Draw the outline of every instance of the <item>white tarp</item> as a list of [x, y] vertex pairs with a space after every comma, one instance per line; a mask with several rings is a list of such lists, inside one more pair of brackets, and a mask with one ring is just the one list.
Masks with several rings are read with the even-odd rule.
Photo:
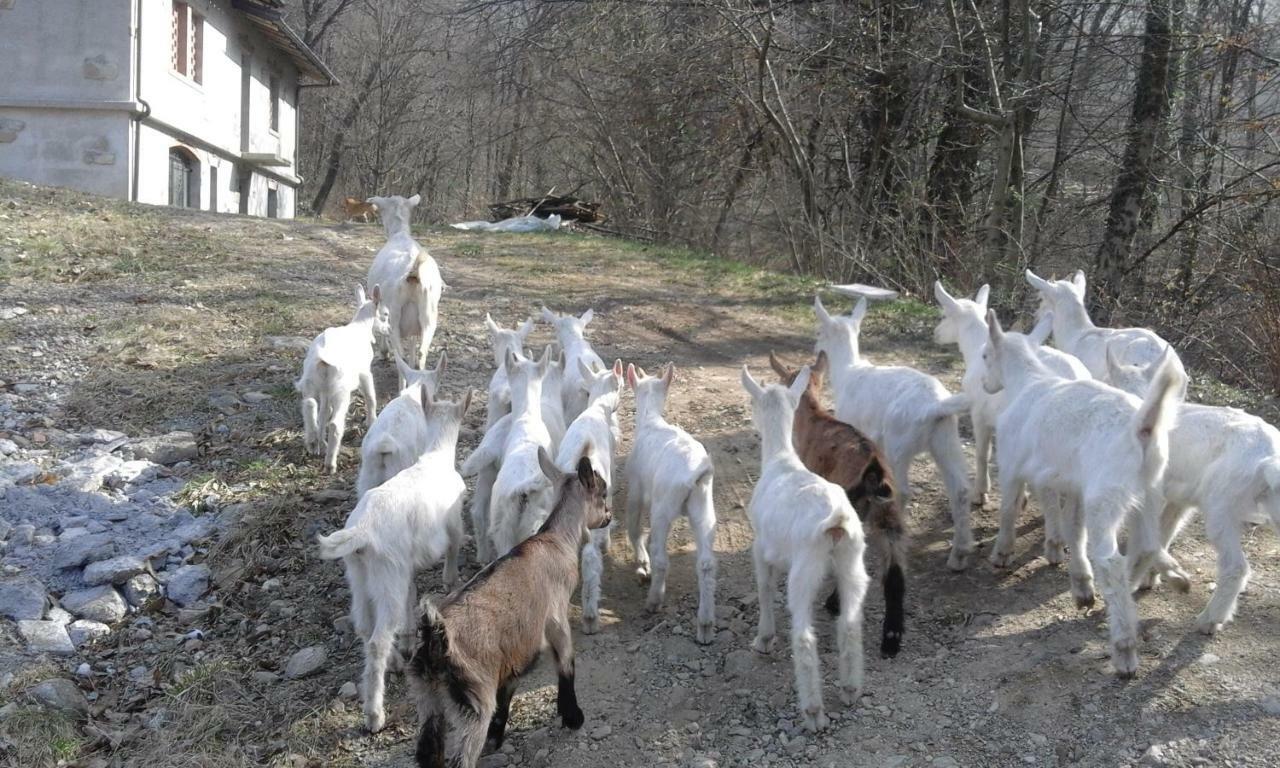
[[830, 290], [854, 298], [866, 297], [869, 301], [880, 300], [892, 300], [898, 298], [898, 292], [890, 289], [858, 283], [839, 285], [831, 285]]
[[477, 221], [462, 222], [453, 224], [453, 228], [466, 231], [515, 232], [555, 231], [561, 226], [561, 217], [557, 214], [553, 214], [545, 219], [531, 215], [510, 218], [499, 222]]

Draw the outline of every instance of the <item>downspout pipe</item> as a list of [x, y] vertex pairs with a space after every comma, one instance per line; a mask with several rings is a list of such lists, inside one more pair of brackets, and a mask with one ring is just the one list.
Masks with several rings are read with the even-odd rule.
[[142, 34], [143, 0], [136, 0], [134, 8], [134, 39], [133, 62], [134, 76], [132, 86], [132, 100], [141, 105], [141, 110], [130, 112], [133, 132], [133, 145], [129, 200], [136, 203], [139, 198], [140, 171], [141, 123], [151, 115], [151, 107], [142, 97], [141, 91], [142, 77]]

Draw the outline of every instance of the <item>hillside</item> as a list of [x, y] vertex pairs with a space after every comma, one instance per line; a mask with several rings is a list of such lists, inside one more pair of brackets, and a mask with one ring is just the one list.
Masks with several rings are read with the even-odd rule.
[[[1160, 589], [1138, 601], [1144, 629], [1139, 679], [1120, 683], [1109, 673], [1104, 611], [1076, 612], [1064, 569], [1044, 563], [1039, 516], [1022, 518], [1013, 568], [995, 572], [984, 559], [996, 526], [994, 510], [975, 511], [975, 534], [984, 547], [972, 568], [956, 575], [944, 567], [951, 524], [931, 464], [916, 462], [906, 636], [901, 655], [887, 661], [874, 652], [884, 602], [874, 586], [866, 602], [867, 687], [857, 708], [845, 711], [828, 685], [834, 727], [816, 737], [798, 730], [789, 650], [762, 657], [749, 650], [757, 612], [744, 507], [759, 471], [758, 444], [738, 380], [741, 363], [768, 379], [768, 350], [797, 361], [812, 354], [812, 282], [682, 252], [578, 235], [481, 235], [429, 228], [418, 238], [439, 261], [447, 283], [436, 346], [450, 354], [443, 392], [484, 391], [492, 366], [483, 314], [507, 326], [546, 306], [597, 313], [587, 333], [601, 354], [654, 369], [671, 360], [679, 367], [667, 416], [705, 442], [717, 466], [718, 636], [709, 648], [693, 643], [693, 550], [683, 522], [676, 525], [666, 611], [647, 616], [621, 525], [605, 568], [602, 634], [576, 637], [579, 694], [588, 722], [579, 733], [561, 730], [554, 715], [554, 674], [542, 668], [520, 687], [505, 751], [481, 765], [556, 766], [950, 766], [1276, 765], [1280, 751], [1280, 671], [1272, 666], [1280, 617], [1280, 550], [1273, 532], [1260, 528], [1245, 544], [1254, 574], [1235, 621], [1216, 639], [1197, 635], [1192, 624], [1212, 588], [1215, 555], [1195, 522], [1174, 551], [1196, 580], [1189, 596]], [[21, 579], [41, 546], [64, 547], [66, 518], [15, 502], [60, 489], [59, 462], [78, 462], [98, 429], [138, 438], [190, 431], [198, 455], [148, 471], [173, 514], [198, 522], [199, 532], [168, 555], [170, 568], [207, 566], [212, 593], [181, 608], [168, 600], [128, 614], [109, 634], [62, 657], [28, 655], [12, 621], [0, 619], [0, 763], [18, 766], [408, 766], [414, 718], [398, 674], [389, 678], [389, 728], [373, 738], [362, 733], [358, 701], [342, 693], [363, 663], [346, 618], [348, 595], [340, 566], [316, 558], [313, 535], [339, 527], [352, 506], [362, 411], [354, 407], [337, 476], [328, 477], [302, 449], [297, 400], [292, 389], [306, 344], [320, 329], [349, 319], [352, 292], [382, 241], [380, 226], [261, 220], [143, 207], [0, 180], [0, 436], [15, 448], [0, 460], [0, 543], [5, 583]], [[871, 359], [921, 367], [956, 388], [962, 368], [958, 353], [931, 344], [932, 309], [905, 301], [875, 309], [864, 328], [863, 351]], [[37, 711], [26, 691], [50, 676], [68, 678], [88, 697], [87, 717]], [[322, 646], [327, 658], [315, 673], [290, 680], [283, 673], [295, 651]], [[830, 621], [819, 613], [819, 642], [828, 681], [836, 665]], [[463, 455], [477, 443], [485, 411], [480, 403], [469, 412], [460, 445]], [[394, 369], [380, 362], [376, 375], [381, 403], [394, 391]], [[422, 594], [440, 591], [437, 569], [418, 575]], [[631, 432], [632, 402], [626, 395], [622, 415], [625, 457]], [[540, 324], [535, 344], [552, 339]]]

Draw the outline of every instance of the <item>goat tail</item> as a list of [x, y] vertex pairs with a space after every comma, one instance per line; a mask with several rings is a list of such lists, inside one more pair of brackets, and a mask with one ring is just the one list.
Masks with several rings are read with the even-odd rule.
[[961, 393], [945, 398], [934, 405], [932, 411], [932, 418], [937, 419], [942, 419], [966, 413], [973, 407], [972, 399], [966, 394]]
[[714, 472], [714, 467], [709, 457], [705, 457], [699, 469], [699, 473], [691, 489], [686, 502], [686, 513], [691, 521], [709, 519], [714, 520], [713, 494]]
[[405, 278], [406, 282], [411, 283], [422, 284], [426, 283], [426, 276], [423, 272], [431, 258], [425, 248], [416, 247], [414, 260]]
[[1261, 469], [1261, 474], [1265, 487], [1260, 497], [1261, 504], [1269, 515], [1277, 533], [1280, 533], [1280, 457], [1273, 456], [1264, 462]]
[[851, 505], [840, 504], [819, 524], [819, 529], [822, 535], [829, 537], [833, 543], [838, 543], [847, 536], [852, 539], [862, 536], [862, 529], [858, 518]]
[[327, 536], [319, 535], [317, 539], [321, 559], [330, 560], [338, 559], [351, 555], [369, 543], [367, 534], [362, 528], [344, 528]]
[[1159, 368], [1132, 423], [1133, 432], [1143, 449], [1143, 478], [1147, 486], [1155, 485], [1165, 469], [1168, 457], [1168, 435], [1175, 422], [1180, 394], [1186, 382], [1186, 376], [1175, 362], [1176, 358], [1167, 358]]

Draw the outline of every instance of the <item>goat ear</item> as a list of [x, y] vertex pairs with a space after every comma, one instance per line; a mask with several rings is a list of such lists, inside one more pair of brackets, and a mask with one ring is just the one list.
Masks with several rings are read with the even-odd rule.
[[442, 349], [436, 366], [434, 370], [437, 377], [441, 376], [447, 368], [448, 359], [447, 354], [447, 349]]
[[514, 351], [509, 349], [506, 350], [503, 362], [503, 367], [509, 377], [514, 372], [517, 361]]
[[769, 354], [769, 362], [772, 369], [785, 381], [791, 374], [776, 356], [772, 349]]
[[615, 360], [612, 370], [613, 374], [617, 380], [621, 381], [624, 375], [624, 367], [620, 358]]
[[994, 310], [988, 310], [987, 317], [989, 334], [989, 338], [994, 347], [998, 347], [1003, 339], [1004, 333]]
[[419, 383], [422, 409], [424, 415], [428, 420], [435, 405], [427, 386], [425, 382]]
[[811, 375], [811, 369], [808, 365], [804, 365], [799, 371], [789, 389], [789, 393], [793, 402], [798, 402], [808, 387]]
[[954, 299], [944, 288], [940, 280], [936, 280], [934, 284], [934, 291], [935, 297], [940, 306], [946, 311], [954, 310], [956, 307], [956, 303]]
[[485, 314], [484, 323], [491, 335], [496, 335], [501, 329], [493, 320], [489, 312]]
[[538, 451], [538, 460], [541, 471], [553, 484], [557, 484], [562, 474], [554, 463], [544, 447], [539, 446]]
[[636, 368], [634, 364], [628, 364], [626, 369], [625, 376], [627, 386], [633, 390], [636, 388], [637, 381]]
[[829, 369], [829, 358], [825, 350], [818, 352], [816, 360], [812, 367], [812, 373], [821, 376], [826, 375]]
[[825, 308], [821, 300], [820, 295], [815, 295], [814, 304], [815, 313], [820, 322], [824, 324], [831, 322], [831, 317]]
[[592, 368], [583, 358], [579, 357], [577, 361], [579, 373], [582, 379], [586, 381], [594, 379], [594, 372]]
[[1025, 272], [1025, 278], [1029, 285], [1039, 291], [1047, 291], [1050, 287], [1049, 283], [1035, 274], [1029, 268]]
[[553, 353], [552, 345], [547, 345], [544, 349], [543, 354], [537, 363], [539, 375], [541, 376], [545, 376], [550, 367]]
[[382, 294], [380, 284], [375, 284], [372, 289], [369, 298], [377, 305], [381, 304], [382, 298]]
[[522, 340], [528, 337], [534, 328], [535, 320], [534, 316], [530, 316], [518, 327], [517, 332]]
[[408, 365], [399, 352], [395, 352], [395, 358], [396, 366], [402, 378], [408, 381], [413, 373], [417, 373], [414, 369]]
[[984, 283], [978, 290], [975, 296], [974, 302], [979, 305], [982, 310], [986, 309], [989, 297], [990, 289], [990, 285]]
[[363, 285], [357, 283], [354, 294], [357, 307], [362, 306], [368, 299]]
[[411, 207], [415, 207], [420, 204], [421, 200], [420, 194], [416, 193], [406, 200]]
[[584, 326], [590, 323], [594, 318], [594, 310], [590, 308], [584, 312], [579, 319]]
[[860, 323], [865, 316], [868, 310], [868, 303], [867, 298], [863, 295], [859, 300], [852, 311], [850, 317], [856, 323]]
[[1045, 343], [1052, 331], [1052, 327], [1054, 316], [1052, 312], [1045, 312], [1028, 335], [1028, 339], [1031, 344], [1035, 346], [1039, 346]]
[[468, 389], [458, 407], [458, 418], [460, 421], [469, 409], [473, 399], [474, 391], [470, 389]]
[[1086, 289], [1086, 277], [1084, 271], [1078, 269], [1073, 276], [1071, 281], [1074, 288], [1078, 295], [1083, 299]]
[[673, 382], [675, 377], [675, 368], [674, 363], [668, 363], [662, 375], [662, 381], [665, 387], [669, 388]]
[[741, 375], [741, 382], [744, 388], [754, 401], [763, 395], [763, 389], [750, 374], [748, 366], [744, 364]]
[[[1109, 377], [1113, 376], [1122, 369], [1122, 363], [1117, 358], [1111, 346], [1107, 345], [1105, 348], [1105, 359]], [[1163, 356], [1160, 361], [1157, 361], [1156, 365], [1163, 361]]]
[[557, 315], [544, 305], [541, 308], [541, 317], [546, 322], [553, 325], [556, 323]]
[[595, 488], [595, 483], [597, 475], [592, 465], [588, 455], [591, 449], [589, 443], [583, 454], [579, 459], [576, 466], [576, 470], [579, 481], [585, 489], [592, 490]]

